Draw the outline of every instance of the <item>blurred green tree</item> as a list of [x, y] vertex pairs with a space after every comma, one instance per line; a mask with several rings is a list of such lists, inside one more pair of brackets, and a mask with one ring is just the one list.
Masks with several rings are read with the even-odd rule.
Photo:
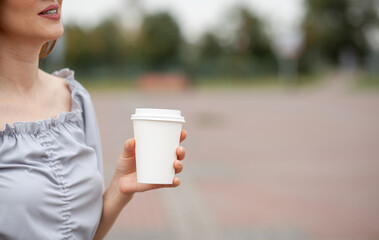
[[305, 37], [305, 42], [303, 54], [300, 61], [302, 70], [309, 70], [313, 68], [316, 63], [325, 63], [335, 65], [341, 62], [346, 54], [356, 59], [358, 63], [361, 63], [365, 56], [369, 53], [370, 49], [368, 37], [368, 32], [374, 28], [378, 29], [379, 18], [378, 15], [378, 0], [367, 0], [363, 1], [359, 0], [306, 0], [306, 14], [302, 26]]
[[113, 68], [122, 67], [126, 60], [126, 51], [127, 45], [124, 37], [116, 24], [112, 20], [108, 20], [101, 23], [100, 25], [93, 29], [86, 31], [76, 26], [69, 26], [65, 28], [67, 45], [66, 60], [68, 65], [79, 69], [86, 70], [94, 67], [99, 68]]
[[67, 48], [66, 55], [66, 61], [68, 66], [71, 67], [78, 68], [82, 68], [86, 66], [90, 58], [90, 54], [87, 50], [87, 35], [82, 29], [77, 26], [72, 25], [74, 26], [66, 26], [65, 28], [66, 44]]
[[219, 58], [224, 52], [223, 47], [222, 47], [218, 38], [214, 33], [210, 32], [206, 32], [200, 39], [199, 43], [198, 44], [199, 57], [203, 59], [210, 59]]
[[231, 9], [223, 21], [215, 28], [205, 32], [197, 43], [197, 59], [195, 68], [200, 75], [215, 76], [249, 77], [253, 74], [262, 74], [271, 73], [277, 71], [275, 55], [271, 45], [271, 41], [266, 32], [264, 22], [247, 8], [243, 6], [238, 6]]
[[233, 68], [234, 75], [245, 75], [258, 74], [276, 71], [276, 61], [273, 49], [272, 48], [270, 39], [265, 30], [265, 26], [261, 19], [246, 8], [244, 7], [238, 7], [236, 10], [235, 20], [237, 28], [234, 33], [234, 40], [231, 42], [232, 46], [229, 46], [234, 57]]
[[139, 37], [138, 35], [136, 46], [139, 53], [139, 58], [143, 60], [147, 64], [150, 69], [159, 70], [169, 67], [179, 61], [179, 54], [183, 41], [178, 23], [176, 21], [172, 16], [167, 13], [163, 12], [161, 13], [157, 13], [145, 16], [141, 27]]
[[235, 54], [242, 56], [246, 56], [262, 58], [272, 58], [274, 55], [271, 47], [270, 40], [265, 31], [263, 22], [256, 16], [246, 8], [239, 8], [237, 11], [237, 21], [239, 22], [235, 36], [234, 47], [235, 45]]

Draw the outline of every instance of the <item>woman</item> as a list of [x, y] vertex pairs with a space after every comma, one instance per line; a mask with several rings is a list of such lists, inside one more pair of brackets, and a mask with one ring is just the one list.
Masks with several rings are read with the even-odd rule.
[[[50, 47], [46, 43], [60, 37], [64, 33], [60, 18], [62, 0], [0, 0], [0, 130], [0, 195], [0, 239], [26, 239], [31, 240], [54, 239], [102, 239], [110, 229], [121, 210], [132, 198], [134, 193], [165, 187], [175, 187], [179, 185], [179, 179], [175, 177], [171, 185], [140, 184], [136, 182], [135, 161], [134, 151], [135, 145], [134, 138], [126, 141], [109, 187], [105, 189], [103, 185], [101, 148], [95, 114], [88, 92], [74, 79], [73, 72], [67, 69], [56, 72], [51, 75], [40, 70], [38, 66], [39, 55], [49, 53]], [[186, 152], [183, 147], [177, 147], [177, 159], [173, 164], [177, 174], [184, 168], [181, 162]], [[186, 131], [181, 132], [181, 141], [185, 139]]]

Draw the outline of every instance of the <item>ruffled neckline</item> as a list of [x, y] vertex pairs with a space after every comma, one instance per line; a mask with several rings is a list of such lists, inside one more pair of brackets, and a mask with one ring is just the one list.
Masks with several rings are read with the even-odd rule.
[[65, 79], [69, 86], [71, 94], [71, 112], [62, 112], [58, 114], [55, 118], [51, 117], [46, 119], [39, 120], [32, 122], [15, 122], [12, 124], [6, 123], [3, 129], [4, 130], [0, 130], [0, 136], [6, 135], [29, 134], [34, 134], [51, 129], [59, 125], [69, 122], [77, 122], [82, 120], [82, 111], [80, 102], [75, 98], [79, 93], [79, 85], [76, 81], [74, 77], [74, 71], [67, 68], [65, 68], [58, 71], [53, 72], [52, 75], [60, 77]]

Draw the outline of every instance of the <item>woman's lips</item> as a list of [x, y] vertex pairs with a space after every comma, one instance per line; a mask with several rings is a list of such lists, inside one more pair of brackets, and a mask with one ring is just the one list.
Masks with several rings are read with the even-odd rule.
[[42, 17], [55, 20], [59, 20], [60, 18], [59, 10], [59, 6], [58, 4], [54, 4], [49, 6], [39, 13], [38, 15]]

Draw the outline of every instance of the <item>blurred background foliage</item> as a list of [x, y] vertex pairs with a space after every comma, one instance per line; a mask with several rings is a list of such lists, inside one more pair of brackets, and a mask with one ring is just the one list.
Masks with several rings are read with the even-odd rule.
[[[291, 77], [322, 72], [329, 69], [344, 68], [358, 69], [376, 76], [378, 72], [379, 47], [378, 43], [379, 19], [378, 15], [379, 1], [375, 0], [305, 0], [305, 15], [300, 26], [301, 41], [292, 49], [287, 49], [286, 54], [281, 54], [275, 46], [275, 41], [280, 43], [281, 39], [274, 39], [274, 35], [269, 33], [266, 21], [244, 6], [234, 6], [219, 25], [209, 30], [196, 42], [187, 42], [176, 19], [167, 12], [147, 14], [142, 11], [142, 23], [138, 29], [128, 29], [123, 26], [120, 16], [115, 15], [93, 28], [81, 28], [75, 25], [66, 25], [64, 37], [60, 40], [66, 50], [57, 57], [58, 61], [42, 60], [42, 67], [48, 70], [52, 70], [62, 67], [72, 68], [81, 76], [89, 79], [97, 77], [111, 76], [128, 79], [133, 79], [147, 72], [179, 72], [193, 79], [206, 79], [225, 78], [254, 80], [263, 77], [280, 79], [282, 75]], [[138, 1], [133, 3], [138, 5]]]
[[307, 11], [302, 27], [305, 37], [305, 44], [301, 60], [302, 70], [309, 71], [316, 66], [311, 63], [316, 63], [318, 66], [323, 65], [354, 65], [361, 66], [368, 63], [370, 57], [377, 53], [379, 47], [374, 43], [370, 43], [371, 38], [375, 31], [378, 31], [378, 25], [379, 21], [378, 14], [378, 1], [374, 0], [361, 1], [357, 0], [337, 0], [333, 1], [325, 0], [306, 0], [306, 7]]

